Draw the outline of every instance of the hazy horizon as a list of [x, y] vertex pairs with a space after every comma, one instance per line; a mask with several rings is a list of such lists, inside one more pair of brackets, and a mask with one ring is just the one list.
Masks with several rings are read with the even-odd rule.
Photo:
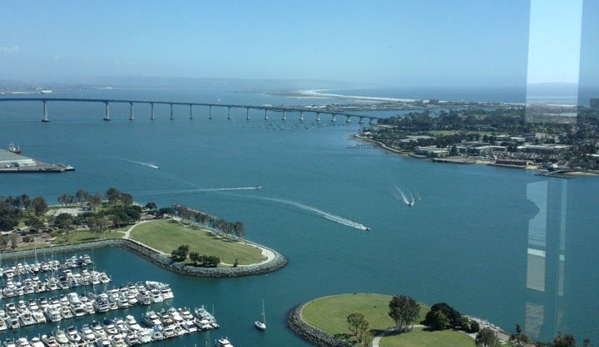
[[171, 78], [192, 78], [267, 81], [313, 81], [355, 86], [524, 86], [528, 83], [551, 82], [592, 84], [599, 79], [597, 39], [599, 6], [598, 1], [580, 0], [544, 0], [485, 2], [460, 1], [451, 3], [434, 0], [416, 2], [378, 1], [374, 4], [353, 0], [344, 3], [320, 2], [315, 0], [283, 2], [260, 0], [249, 2], [223, 1], [201, 1], [147, 2], [143, 0], [90, 2], [69, 0], [57, 3], [24, 0], [17, 2], [0, 2], [0, 64], [4, 80], [32, 83], [93, 83], [113, 80]]

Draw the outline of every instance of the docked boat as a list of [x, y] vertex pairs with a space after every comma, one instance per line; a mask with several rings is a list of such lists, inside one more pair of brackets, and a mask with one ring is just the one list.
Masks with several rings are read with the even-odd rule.
[[41, 340], [44, 344], [45, 346], [50, 347], [59, 347], [61, 346], [58, 342], [55, 336], [51, 334], [41, 335]]
[[[130, 330], [135, 331], [140, 330], [142, 329], [140, 325], [137, 322], [135, 318], [131, 315], [127, 315], [125, 318], [125, 324]], [[153, 314], [153, 311], [149, 311], [152, 312]]]
[[19, 347], [31, 347], [31, 345], [27, 339], [28, 338], [23, 337], [19, 337], [16, 341], [16, 346]]
[[31, 346], [32, 347], [46, 347], [43, 342], [42, 342], [40, 337], [33, 337], [29, 342]]
[[61, 345], [68, 345], [70, 342], [68, 336], [64, 330], [58, 329], [56, 333], [55, 340]]
[[12, 143], [10, 143], [8, 149], [8, 151], [15, 154], [20, 155], [22, 154], [22, 152], [19, 147], [16, 146]]
[[144, 315], [142, 320], [145, 325], [151, 328], [162, 325], [162, 323], [160, 319], [157, 314], [153, 311], [149, 309]]
[[221, 338], [217, 340], [217, 347], [233, 347], [233, 346], [228, 339], [229, 338], [223, 337], [221, 337]]
[[83, 339], [77, 330], [74, 326], [69, 326], [71, 327], [67, 328], [66, 335], [67, 339], [71, 342], [77, 344], [81, 343]]

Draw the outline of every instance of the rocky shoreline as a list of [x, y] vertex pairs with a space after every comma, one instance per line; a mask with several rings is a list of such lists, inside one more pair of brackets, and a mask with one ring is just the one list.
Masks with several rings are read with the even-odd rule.
[[314, 327], [308, 324], [302, 320], [301, 315], [303, 309], [309, 302], [298, 305], [290, 310], [287, 317], [287, 323], [290, 329], [299, 336], [318, 347], [353, 347], [353, 345], [339, 339], [332, 335]]
[[2, 253], [3, 260], [9, 260], [26, 257], [32, 257], [36, 255], [47, 253], [49, 250], [53, 253], [60, 253], [79, 252], [94, 249], [112, 247], [117, 247], [125, 249], [167, 270], [186, 276], [191, 276], [213, 278], [224, 278], [248, 276], [270, 273], [279, 269], [287, 264], [287, 259], [279, 253], [269, 248], [255, 244], [254, 245], [258, 247], [267, 249], [275, 255], [272, 260], [258, 264], [240, 267], [218, 268], [203, 268], [180, 264], [142, 244], [129, 239], [110, 239], [63, 246], [55, 246], [50, 248]]

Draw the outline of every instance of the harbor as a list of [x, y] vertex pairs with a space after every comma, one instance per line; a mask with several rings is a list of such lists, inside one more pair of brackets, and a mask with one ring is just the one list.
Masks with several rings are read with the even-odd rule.
[[[131, 282], [107, 289], [112, 280], [106, 273], [90, 269], [97, 264], [86, 254], [82, 256], [70, 256], [61, 261], [53, 260], [30, 263], [24, 261], [2, 265], [0, 311], [0, 346], [6, 347], [17, 346], [77, 347], [130, 346], [152, 343], [219, 328], [214, 315], [203, 306], [192, 308], [171, 306], [175, 296], [169, 283], [151, 280]], [[131, 311], [135, 307], [143, 307], [141, 315]], [[110, 316], [112, 311], [116, 312], [117, 316]]]
[[76, 170], [73, 166], [64, 164], [51, 164], [45, 163], [23, 155], [20, 148], [11, 143], [8, 148], [8, 150], [0, 149], [0, 173], [59, 173]]

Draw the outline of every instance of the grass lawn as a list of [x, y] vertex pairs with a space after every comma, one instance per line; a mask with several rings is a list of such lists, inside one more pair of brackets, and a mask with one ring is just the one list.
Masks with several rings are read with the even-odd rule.
[[171, 220], [159, 220], [137, 225], [130, 234], [130, 238], [168, 254], [182, 245], [189, 245], [191, 252], [196, 251], [201, 255], [208, 255], [220, 257], [222, 263], [233, 264], [237, 258], [239, 265], [255, 264], [266, 259], [261, 253], [260, 249], [232, 238], [216, 236], [206, 229], [199, 227], [183, 226], [176, 222]]
[[[353, 344], [355, 339], [350, 339], [347, 318], [349, 314], [358, 312], [364, 314], [365, 318], [369, 323], [369, 329], [375, 336], [381, 332], [394, 326], [394, 322], [388, 315], [388, 305], [393, 296], [374, 294], [345, 294], [317, 299], [305, 306], [302, 312], [302, 317], [307, 323]], [[384, 337], [380, 343], [380, 347], [409, 347], [416, 346], [420, 347], [433, 346], [471, 347], [475, 345], [473, 339], [463, 333], [451, 331], [431, 332], [416, 328], [413, 332]], [[423, 320], [430, 307], [421, 304], [419, 322]]]
[[79, 230], [77, 231], [71, 231], [68, 243], [63, 235], [59, 236], [53, 241], [52, 245], [64, 245], [95, 241], [107, 239], [121, 239], [124, 235], [123, 233], [115, 232], [107, 232], [100, 235], [94, 232], [87, 230]]
[[475, 345], [474, 339], [464, 333], [450, 330], [440, 331], [426, 331], [421, 328], [414, 328], [412, 332], [390, 336], [383, 337], [378, 345], [381, 347], [432, 347], [441, 346], [464, 347], [474, 347]]

